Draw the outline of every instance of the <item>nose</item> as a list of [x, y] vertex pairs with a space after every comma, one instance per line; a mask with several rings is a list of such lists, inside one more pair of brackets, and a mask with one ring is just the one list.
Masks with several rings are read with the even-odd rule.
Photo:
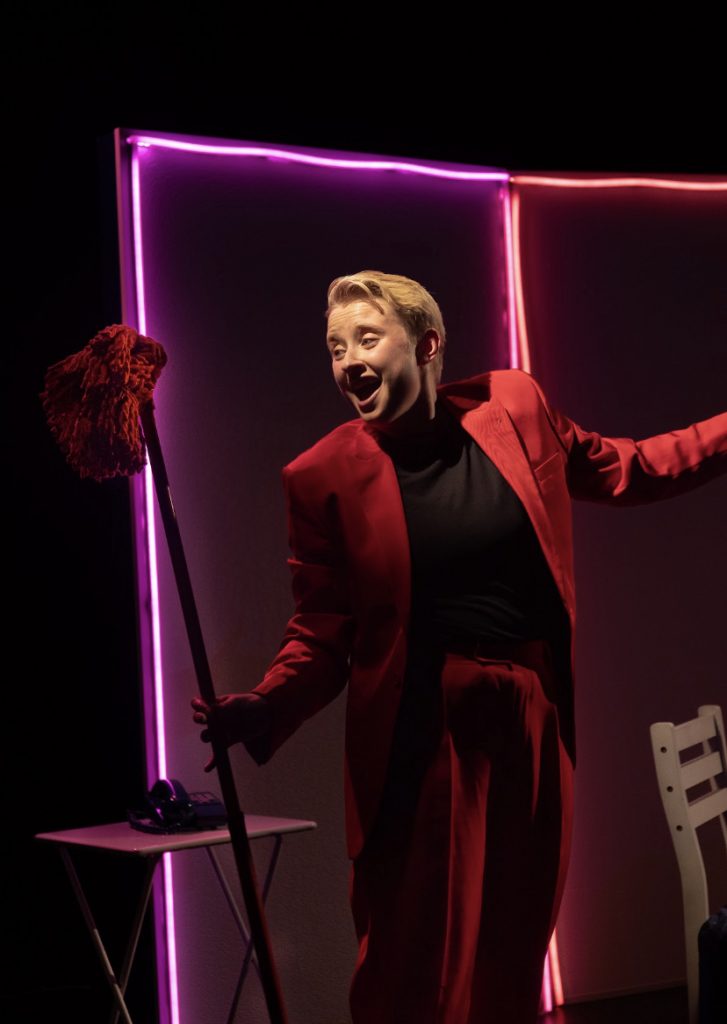
[[361, 359], [356, 353], [354, 349], [348, 349], [344, 354], [342, 358], [334, 363], [334, 375], [337, 386], [340, 392], [345, 396], [355, 385], [357, 380], [365, 371], [365, 367]]
[[348, 348], [343, 357], [338, 364], [342, 372], [350, 378], [355, 378], [361, 371], [364, 367], [364, 363], [355, 347]]

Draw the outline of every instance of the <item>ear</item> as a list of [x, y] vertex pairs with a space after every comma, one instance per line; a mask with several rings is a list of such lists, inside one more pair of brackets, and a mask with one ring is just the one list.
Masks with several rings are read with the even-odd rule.
[[420, 366], [432, 362], [440, 350], [441, 340], [439, 333], [433, 328], [428, 328], [416, 344], [417, 361]]

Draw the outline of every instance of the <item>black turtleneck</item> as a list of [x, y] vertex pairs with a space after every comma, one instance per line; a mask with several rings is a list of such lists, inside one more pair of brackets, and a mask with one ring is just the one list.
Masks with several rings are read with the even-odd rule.
[[395, 464], [409, 533], [412, 571], [411, 636], [446, 642], [462, 636], [501, 640], [522, 641], [547, 637], [552, 618], [561, 601], [525, 508], [502, 474], [440, 401], [436, 404], [434, 418], [426, 431], [399, 439], [379, 434], [379, 442]]

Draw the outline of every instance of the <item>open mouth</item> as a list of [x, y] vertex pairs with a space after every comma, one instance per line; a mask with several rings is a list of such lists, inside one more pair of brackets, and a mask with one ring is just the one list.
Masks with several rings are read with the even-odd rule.
[[370, 405], [372, 401], [379, 389], [381, 382], [377, 379], [373, 379], [361, 381], [351, 390], [361, 406]]

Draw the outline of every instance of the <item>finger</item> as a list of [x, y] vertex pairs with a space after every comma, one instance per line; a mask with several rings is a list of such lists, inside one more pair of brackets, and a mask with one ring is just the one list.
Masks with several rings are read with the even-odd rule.
[[207, 763], [204, 767], [204, 772], [207, 773], [211, 772], [216, 766], [215, 758], [213, 756]]
[[211, 742], [210, 732], [207, 728], [200, 733], [200, 738], [203, 742], [207, 743]]
[[201, 712], [195, 712], [193, 716], [194, 723], [203, 724], [207, 724], [207, 716]]

